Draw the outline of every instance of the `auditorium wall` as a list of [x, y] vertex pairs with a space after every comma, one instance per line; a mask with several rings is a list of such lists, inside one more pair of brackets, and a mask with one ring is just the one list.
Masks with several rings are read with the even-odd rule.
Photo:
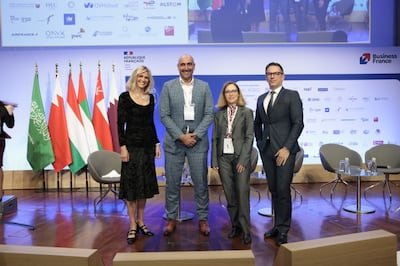
[[[235, 80], [240, 84], [246, 94], [248, 105], [254, 109], [257, 96], [266, 90], [267, 86], [264, 76], [265, 65], [271, 61], [278, 61], [285, 67], [286, 79], [285, 86], [299, 91], [303, 101], [305, 126], [300, 142], [305, 150], [304, 167], [295, 178], [295, 182], [319, 182], [327, 180], [333, 177], [323, 170], [319, 163], [318, 149], [323, 143], [334, 142], [349, 146], [358, 151], [362, 156], [369, 147], [381, 143], [391, 143], [400, 144], [400, 117], [392, 115], [400, 112], [398, 101], [400, 97], [400, 47], [343, 46], [321, 45], [312, 47], [276, 45], [230, 46], [204, 46], [129, 47], [19, 48], [0, 48], [0, 70], [1, 98], [19, 104], [15, 110], [16, 124], [14, 128], [5, 130], [13, 137], [7, 143], [4, 159], [5, 181], [5, 189], [32, 188], [40, 188], [43, 182], [41, 173], [32, 173], [26, 159], [29, 116], [35, 63], [38, 67], [41, 92], [47, 116], [54, 88], [55, 64], [58, 66], [64, 97], [66, 96], [68, 72], [71, 63], [74, 83], [78, 84], [79, 65], [82, 63], [90, 108], [93, 108], [93, 100], [99, 61], [101, 70], [106, 102], [108, 102], [112, 65], [116, 65], [116, 73], [119, 93], [125, 90], [124, 86], [126, 78], [137, 65], [147, 65], [152, 71], [156, 81], [155, 88], [156, 99], [160, 92], [164, 81], [177, 76], [177, 58], [184, 53], [192, 54], [196, 62], [195, 75], [209, 82], [213, 93], [215, 103], [223, 83], [228, 80]], [[46, 170], [49, 187], [56, 186], [56, 176], [49, 165]], [[85, 174], [72, 178], [75, 187], [85, 186]], [[156, 109], [155, 118], [160, 139], [165, 133]], [[162, 176], [164, 161], [162, 157], [156, 161], [158, 175]], [[63, 187], [68, 186], [70, 181], [69, 172], [65, 171], [62, 176]], [[218, 184], [218, 179], [210, 169], [210, 184]], [[258, 173], [253, 180], [258, 181]], [[96, 184], [89, 180], [91, 186]]]

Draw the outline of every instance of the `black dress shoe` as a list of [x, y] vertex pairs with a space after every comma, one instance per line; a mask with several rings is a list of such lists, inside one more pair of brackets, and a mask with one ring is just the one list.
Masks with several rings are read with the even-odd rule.
[[229, 234], [228, 233], [228, 238], [234, 238], [238, 236], [242, 233], [242, 231], [240, 227], [233, 227]]
[[281, 246], [283, 244], [288, 243], [287, 238], [287, 234], [285, 233], [279, 233], [277, 238], [276, 241], [277, 246]]
[[137, 230], [135, 229], [130, 229], [127, 234], [127, 242], [130, 246], [131, 245], [135, 242], [136, 238]]
[[275, 228], [272, 228], [272, 229], [264, 233], [264, 238], [270, 238], [278, 236], [279, 231]]
[[242, 243], [246, 245], [251, 243], [252, 241], [251, 235], [249, 234], [244, 234], [243, 237], [242, 242], [244, 242]]
[[137, 225], [138, 231], [143, 232], [141, 233], [147, 236], [154, 236], [154, 233], [148, 229], [146, 225], [145, 224], [139, 225], [139, 223], [137, 223]]

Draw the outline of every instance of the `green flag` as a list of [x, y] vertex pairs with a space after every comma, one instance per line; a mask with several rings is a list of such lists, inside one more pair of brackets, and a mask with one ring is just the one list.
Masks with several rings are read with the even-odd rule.
[[34, 79], [31, 105], [29, 122], [28, 139], [27, 155], [27, 159], [31, 166], [34, 171], [39, 171], [43, 169], [55, 160], [47, 124], [42, 100], [40, 91], [38, 74], [36, 71]]

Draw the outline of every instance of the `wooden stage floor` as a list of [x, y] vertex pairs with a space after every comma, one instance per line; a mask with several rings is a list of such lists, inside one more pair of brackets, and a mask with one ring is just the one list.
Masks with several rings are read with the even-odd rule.
[[[227, 212], [224, 206], [224, 196], [221, 197], [222, 206], [219, 200], [222, 186], [209, 186], [210, 204], [209, 220], [211, 231], [209, 238], [198, 234], [198, 218], [180, 223], [172, 236], [165, 237], [161, 234], [166, 221], [162, 218], [164, 211], [164, 187], [160, 187], [160, 194], [149, 200], [146, 209], [145, 223], [157, 234], [153, 237], [145, 237], [139, 234], [138, 240], [132, 245], [126, 244], [126, 235], [129, 225], [124, 204], [110, 195], [97, 207], [97, 215], [94, 214], [93, 199], [99, 194], [98, 189], [88, 192], [82, 189], [71, 192], [20, 190], [10, 190], [5, 193], [15, 195], [18, 200], [18, 211], [1, 217], [0, 232], [0, 244], [87, 248], [98, 249], [105, 265], [110, 266], [113, 258], [117, 252], [189, 251], [196, 250], [228, 250], [251, 249], [255, 256], [257, 266], [273, 265], [278, 248], [272, 240], [264, 240], [263, 233], [273, 225], [272, 219], [258, 214], [259, 208], [270, 207], [270, 201], [265, 184], [252, 186], [251, 197], [251, 216], [253, 241], [251, 245], [243, 245], [240, 238], [232, 240], [227, 238], [230, 228]], [[359, 215], [342, 210], [345, 205], [355, 203], [356, 188], [353, 182], [345, 195], [343, 185], [339, 185], [331, 201], [329, 197], [329, 187], [325, 188], [321, 197], [319, 193], [320, 182], [313, 184], [294, 184], [303, 196], [302, 202], [298, 196], [293, 199], [293, 218], [291, 230], [289, 234], [289, 242], [293, 242], [379, 229], [383, 229], [398, 235], [398, 250], [400, 250], [400, 211], [393, 212], [400, 204], [400, 188], [393, 186], [393, 200], [391, 204], [388, 199], [383, 199], [381, 186], [368, 191], [367, 198], [362, 197], [362, 204], [367, 204], [376, 209], [375, 213]], [[193, 188], [185, 185], [182, 189], [182, 210], [194, 212]], [[13, 223], [19, 223], [35, 226], [34, 230]], [[257, 190], [262, 195], [259, 203]], [[372, 183], [366, 182], [361, 185], [364, 187]]]

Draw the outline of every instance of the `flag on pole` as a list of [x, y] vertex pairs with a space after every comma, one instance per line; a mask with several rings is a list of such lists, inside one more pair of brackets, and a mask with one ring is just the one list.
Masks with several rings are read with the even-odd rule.
[[86, 137], [88, 145], [89, 151], [91, 153], [98, 150], [98, 145], [93, 125], [91, 119], [87, 97], [83, 77], [83, 73], [81, 68], [80, 70], [79, 79], [78, 98], [78, 102], [80, 109], [81, 114]]
[[113, 148], [114, 151], [119, 153], [120, 152], [120, 148], [118, 136], [117, 116], [118, 98], [119, 97], [118, 92], [116, 79], [115, 74], [115, 66], [113, 63], [110, 89], [109, 104], [107, 112], [110, 128], [112, 138]]
[[70, 69], [68, 84], [68, 90], [66, 112], [67, 121], [69, 136], [71, 150], [72, 156], [72, 163], [69, 165], [71, 170], [75, 174], [80, 170], [86, 165], [89, 154], [89, 150], [86, 137], [81, 114], [80, 110], [76, 96], [75, 90], [72, 78], [71, 70]]
[[56, 69], [55, 87], [51, 105], [50, 109], [49, 120], [49, 124], [48, 126], [54, 153], [55, 159], [53, 163], [54, 171], [59, 172], [71, 163], [72, 161], [71, 151], [69, 141], [68, 130], [66, 118], [65, 113], [64, 100], [62, 92], [61, 85], [58, 73]]
[[109, 150], [113, 151], [113, 147], [111, 134], [108, 120], [105, 106], [105, 102], [103, 88], [101, 79], [100, 64], [99, 66], [96, 88], [94, 103], [92, 120], [96, 136], [100, 149]]
[[38, 72], [36, 68], [34, 79], [30, 112], [29, 123], [28, 135], [27, 154], [27, 159], [29, 163], [34, 171], [38, 171], [42, 170], [47, 166], [54, 161], [54, 155], [51, 143], [45, 114], [40, 90]]

